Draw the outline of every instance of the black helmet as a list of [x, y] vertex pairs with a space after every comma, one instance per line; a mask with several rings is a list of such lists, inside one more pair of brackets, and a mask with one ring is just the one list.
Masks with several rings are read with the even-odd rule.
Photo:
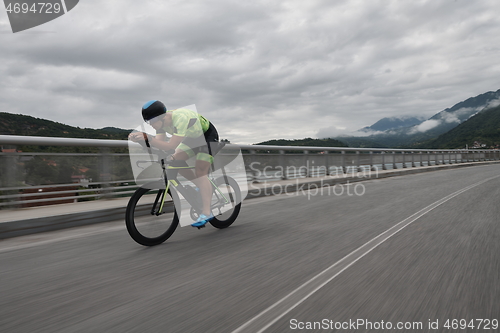
[[144, 121], [148, 121], [154, 118], [166, 113], [167, 110], [165, 106], [161, 101], [155, 100], [151, 100], [143, 105], [142, 110], [142, 114]]

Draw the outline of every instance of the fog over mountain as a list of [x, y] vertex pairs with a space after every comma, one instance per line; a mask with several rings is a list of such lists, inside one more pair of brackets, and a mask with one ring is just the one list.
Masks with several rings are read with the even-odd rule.
[[360, 131], [368, 133], [375, 132], [391, 130], [399, 128], [413, 126], [421, 124], [426, 118], [407, 116], [403, 116], [401, 117], [387, 117], [383, 118], [372, 125], [362, 128]]
[[382, 146], [392, 147], [417, 144], [437, 137], [451, 130], [480, 112], [493, 108], [500, 105], [500, 88], [499, 90], [487, 92], [458, 103], [449, 108], [443, 110], [426, 120], [423, 120], [417, 116], [413, 117], [399, 117], [384, 118], [372, 125], [364, 128], [354, 133], [350, 136], [337, 138], [349, 144], [355, 142], [359, 144], [359, 140], [364, 139]]

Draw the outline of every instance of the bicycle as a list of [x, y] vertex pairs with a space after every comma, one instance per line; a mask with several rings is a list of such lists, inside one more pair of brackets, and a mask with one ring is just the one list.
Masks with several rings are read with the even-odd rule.
[[[137, 189], [130, 199], [126, 211], [126, 225], [129, 235], [138, 243], [145, 246], [153, 246], [161, 244], [171, 236], [179, 225], [179, 215], [182, 210], [181, 203], [178, 193], [191, 205], [189, 216], [195, 222], [201, 212], [201, 196], [194, 186], [184, 185], [177, 178], [179, 171], [183, 169], [194, 169], [195, 166], [179, 165], [179, 161], [168, 161], [168, 154], [160, 150], [153, 148], [146, 142], [150, 154], [158, 155], [158, 160], [148, 160], [140, 161], [136, 163], [159, 163], [162, 169], [163, 181], [159, 180], [148, 183]], [[208, 222], [213, 226], [220, 229], [227, 228], [236, 220], [241, 208], [241, 192], [237, 182], [232, 178], [224, 174], [224, 175], [214, 179], [210, 174], [209, 179], [212, 186], [212, 196], [211, 207], [214, 217]]]

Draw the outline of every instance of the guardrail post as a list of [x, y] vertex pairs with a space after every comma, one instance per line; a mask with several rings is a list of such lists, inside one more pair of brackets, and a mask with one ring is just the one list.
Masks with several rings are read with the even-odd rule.
[[415, 162], [415, 152], [411, 152], [411, 158], [412, 156], [411, 161], [411, 167], [414, 168], [416, 167]]
[[369, 152], [370, 160], [370, 169], [371, 171], [375, 171], [373, 160], [374, 159], [373, 156], [373, 151], [371, 151]]
[[[251, 183], [258, 182], [257, 176], [258, 174], [258, 170], [257, 170], [252, 167], [251, 176]], [[252, 166], [254, 162], [258, 162], [256, 161], [255, 160], [256, 150], [252, 150], [254, 149], [250, 150], [249, 149], [250, 154], [249, 165]]]
[[347, 173], [346, 164], [346, 153], [345, 151], [341, 151], [341, 160], [342, 170], [343, 174], [346, 174]]
[[387, 170], [387, 168], [385, 162], [385, 151], [383, 151], [381, 152], [382, 158], [382, 170]]
[[405, 152], [403, 152], [405, 151], [401, 152], [403, 161], [402, 162], [403, 166], [401, 167], [406, 168], [407, 168], [405, 158]]
[[311, 177], [310, 164], [309, 166], [310, 162], [309, 152], [308, 150], [304, 150], [303, 153], [304, 153], [306, 169], [306, 177]]
[[361, 166], [360, 168], [361, 163], [360, 158], [360, 151], [356, 151], [357, 158], [356, 159], [356, 172], [360, 172], [361, 170]]
[[434, 155], [435, 165], [439, 165], [440, 163], [439, 164], [439, 159], [438, 152], [434, 152]]
[[111, 162], [110, 149], [107, 147], [100, 148], [101, 159], [100, 172], [101, 172], [100, 177], [100, 181], [103, 182], [102, 187], [102, 192], [104, 197], [107, 198], [111, 197], [110, 185], [111, 179], [111, 166], [110, 168]]
[[[15, 151], [17, 151], [17, 146], [10, 146], [10, 144], [8, 149], [13, 149], [15, 152], [9, 152], [3, 153], [3, 156], [0, 156], [2, 161], [0, 167], [2, 172], [3, 178], [2, 176], [0, 187], [16, 187], [17, 174], [18, 170], [17, 161], [18, 157]], [[19, 200], [15, 197], [19, 195], [19, 193], [17, 190], [9, 190], [2, 194], [5, 195], [9, 195], [13, 197], [7, 199], [7, 207], [16, 207], [15, 202]]]
[[419, 152], [420, 160], [420, 165], [418, 166], [422, 167], [423, 165], [423, 152], [421, 151]]
[[397, 169], [396, 160], [396, 152], [394, 151], [392, 152], [393, 160], [393, 169]]
[[282, 168], [282, 172], [281, 179], [284, 180], [288, 179], [287, 174], [287, 169], [285, 166], [285, 151], [283, 150], [279, 150], [279, 155], [280, 153], [279, 159], [279, 163]]
[[329, 176], [330, 174], [329, 157], [329, 153], [328, 151], [324, 151], [323, 153], [325, 157], [325, 168], [326, 168], [325, 172], [326, 172], [325, 176]]

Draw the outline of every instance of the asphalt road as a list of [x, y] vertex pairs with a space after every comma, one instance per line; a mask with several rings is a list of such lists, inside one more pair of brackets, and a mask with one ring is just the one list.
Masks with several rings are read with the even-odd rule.
[[134, 243], [127, 233], [121, 216], [114, 222], [10, 239], [0, 241], [0, 332], [321, 332], [332, 331], [355, 332], [377, 331], [406, 332], [498, 331], [500, 316], [500, 204], [500, 165], [487, 165], [367, 181], [341, 191], [341, 187], [249, 200], [244, 202], [240, 216], [234, 225], [226, 230], [181, 228], [164, 244], [149, 249]]

